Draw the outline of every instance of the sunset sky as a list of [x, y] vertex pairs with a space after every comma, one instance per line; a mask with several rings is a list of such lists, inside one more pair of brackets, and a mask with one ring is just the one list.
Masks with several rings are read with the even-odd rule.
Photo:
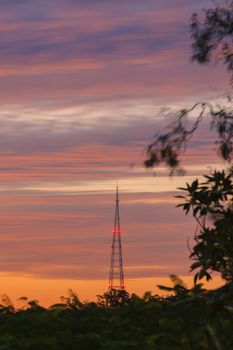
[[204, 100], [212, 101], [228, 89], [228, 75], [220, 65], [202, 66], [191, 62], [191, 44], [189, 28], [191, 14], [211, 5], [213, 1], [161, 0], [37, 0], [0, 0], [1, 21], [0, 26], [0, 122], [0, 187], [1, 191], [0, 230], [0, 294], [6, 293], [14, 299], [26, 295], [40, 300], [42, 304], [57, 302], [60, 295], [65, 295], [68, 288], [72, 288], [84, 299], [91, 299], [107, 290], [114, 211], [115, 185], [120, 187], [120, 205], [126, 288], [131, 292], [141, 293], [147, 290], [157, 291], [155, 286], [171, 273], [188, 276], [190, 263], [187, 241], [192, 239], [194, 228], [192, 218], [184, 216], [181, 210], [176, 208], [176, 188], [219, 165], [219, 160], [212, 149], [214, 137], [205, 124], [190, 145], [184, 157], [184, 165], [187, 171], [185, 177], [169, 178], [166, 169], [157, 169], [156, 176], [142, 167], [143, 151], [153, 138], [171, 119], [174, 111]]

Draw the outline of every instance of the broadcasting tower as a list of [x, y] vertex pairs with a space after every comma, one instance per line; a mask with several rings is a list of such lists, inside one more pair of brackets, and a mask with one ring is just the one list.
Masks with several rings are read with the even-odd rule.
[[114, 224], [113, 235], [111, 251], [111, 260], [109, 278], [109, 291], [113, 291], [114, 290], [118, 291], [121, 290], [125, 290], [124, 281], [123, 265], [122, 258], [121, 234], [120, 225], [119, 202], [119, 200], [118, 187], [116, 187], [116, 202], [115, 215]]

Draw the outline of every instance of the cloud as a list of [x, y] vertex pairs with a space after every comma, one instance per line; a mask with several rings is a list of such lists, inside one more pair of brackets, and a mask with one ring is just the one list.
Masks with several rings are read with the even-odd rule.
[[[2, 0], [0, 4], [2, 16], [0, 46], [0, 75], [1, 79], [0, 94], [0, 145], [1, 211], [0, 262], [2, 272], [48, 278], [73, 278], [78, 279], [107, 278], [109, 263], [114, 207], [114, 187], [119, 180], [122, 190], [122, 217], [124, 258], [128, 278], [166, 275], [172, 272], [185, 274], [189, 266], [186, 240], [193, 235], [193, 226], [189, 217], [180, 217], [174, 206], [173, 190], [185, 179], [170, 183], [163, 168], [155, 178], [141, 168], [142, 152], [157, 130], [167, 123], [159, 112], [163, 105], [176, 108], [191, 104], [200, 97], [205, 99], [217, 79], [219, 90], [225, 86], [222, 68], [208, 69], [190, 64], [188, 17], [204, 1], [191, 2], [183, 1], [100, 1], [80, 1], [44, 0], [38, 1]], [[211, 156], [208, 133], [204, 127], [202, 134], [194, 141], [185, 163], [191, 165], [190, 174], [197, 176], [206, 165], [216, 164], [215, 156]], [[129, 165], [133, 161], [141, 166], [131, 169]]]
[[[9, 207], [2, 207], [1, 212], [2, 234], [0, 239], [1, 271], [48, 278], [63, 278], [92, 279], [107, 278], [110, 253], [114, 208], [114, 195], [113, 193], [106, 195], [98, 195], [65, 197], [56, 195], [56, 199], [52, 196], [44, 198], [35, 196], [25, 197], [24, 202], [17, 204], [17, 200], [8, 198]], [[186, 272], [185, 256], [187, 235], [192, 236], [192, 225], [187, 217], [181, 222], [173, 205], [164, 204], [150, 205], [137, 204], [133, 207], [123, 201], [133, 195], [121, 193], [122, 234], [124, 258], [128, 278], [132, 278], [136, 275], [140, 277], [167, 275], [171, 270], [172, 261], [175, 261], [180, 272]], [[168, 229], [166, 221], [162, 214], [165, 207], [173, 225]], [[183, 229], [189, 227], [189, 233]], [[156, 264], [162, 267], [156, 269]]]
[[[160, 2], [147, 1], [143, 3], [127, 1], [118, 3], [101, 1], [97, 3], [92, 1], [82, 2], [70, 2], [57, 1], [54, 7], [55, 1], [40, 1], [33, 5], [28, 1], [21, 1], [14, 7], [5, 2], [1, 3], [4, 18], [1, 27], [0, 49], [2, 53], [0, 59], [0, 72], [2, 88], [0, 100], [2, 106], [23, 104], [27, 106], [31, 104], [46, 101], [54, 101], [58, 102], [82, 97], [90, 100], [100, 98], [106, 101], [115, 97], [119, 102], [123, 98], [137, 99], [154, 98], [166, 101], [173, 97], [173, 99], [202, 95], [212, 83], [211, 70], [202, 70], [196, 66], [190, 64], [190, 41], [188, 29], [188, 18], [191, 12], [200, 5], [198, 1], [195, 7], [183, 2], [170, 2], [169, 7]], [[218, 82], [218, 88], [224, 88], [226, 77], [221, 75], [223, 70], [214, 68], [214, 74]]]

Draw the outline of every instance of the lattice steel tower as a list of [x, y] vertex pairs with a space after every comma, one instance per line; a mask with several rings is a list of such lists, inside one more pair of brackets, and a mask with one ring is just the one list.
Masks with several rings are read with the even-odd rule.
[[109, 291], [116, 290], [125, 290], [124, 281], [123, 265], [122, 256], [121, 233], [120, 224], [119, 201], [118, 187], [116, 187], [116, 203], [115, 214], [114, 225], [111, 252], [111, 260], [109, 278]]

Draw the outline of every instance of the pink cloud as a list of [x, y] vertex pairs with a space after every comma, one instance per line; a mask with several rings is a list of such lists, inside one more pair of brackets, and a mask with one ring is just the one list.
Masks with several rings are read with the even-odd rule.
[[[222, 67], [206, 68], [191, 64], [189, 47], [188, 18], [204, 2], [170, 1], [166, 4], [162, 1], [90, 1], [58, 2], [41, 0], [46, 6], [17, 1], [0, 3], [2, 17], [0, 47], [2, 53], [0, 60], [1, 94], [0, 166], [1, 209], [0, 213], [1, 227], [0, 243], [1, 271], [5, 274], [38, 278], [63, 280], [107, 280], [114, 209], [114, 188], [117, 181], [122, 182], [121, 209], [125, 271], [128, 279], [165, 276], [170, 273], [187, 274], [190, 263], [188, 259], [187, 238], [192, 239], [194, 228], [192, 219], [184, 216], [177, 210], [169, 182], [164, 169], [160, 170], [157, 178], [141, 169], [142, 152], [156, 131], [166, 124], [159, 110], [162, 105], [178, 108], [191, 104], [199, 98], [205, 98], [227, 86], [227, 80]], [[204, 124], [201, 132], [191, 144], [183, 158], [189, 174], [195, 177], [218, 162], [210, 147], [211, 135]], [[132, 161], [141, 167], [130, 168]]]

